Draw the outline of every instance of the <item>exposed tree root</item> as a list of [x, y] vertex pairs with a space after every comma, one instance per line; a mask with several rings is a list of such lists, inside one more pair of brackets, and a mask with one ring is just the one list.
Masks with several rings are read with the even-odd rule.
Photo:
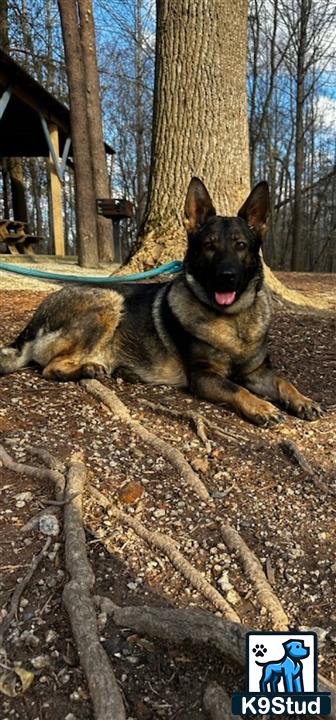
[[121, 521], [124, 524], [133, 529], [136, 534], [152, 547], [161, 551], [167, 556], [173, 565], [190, 583], [195, 588], [208, 600], [209, 600], [216, 609], [221, 611], [224, 617], [234, 622], [240, 622], [240, 619], [236, 612], [217, 590], [207, 581], [201, 573], [194, 568], [178, 549], [174, 540], [162, 533], [150, 531], [134, 517], [125, 513], [108, 500], [108, 498], [95, 488], [90, 485], [90, 492], [100, 505], [109, 511], [109, 514]]
[[[57, 470], [54, 470], [46, 467], [32, 466], [22, 463], [18, 463], [13, 460], [2, 445], [0, 445], [0, 463], [8, 469], [18, 474], [29, 476], [37, 480], [47, 480], [54, 483], [56, 490], [56, 500], [62, 500], [63, 498], [65, 483], [65, 479], [63, 474]], [[32, 453], [33, 449], [30, 448], [26, 451]]]
[[[64, 505], [65, 556], [67, 569], [70, 575], [70, 580], [65, 587], [63, 593], [64, 602], [67, 609], [82, 665], [86, 675], [96, 720], [127, 720], [120, 691], [108, 658], [99, 641], [96, 623], [95, 607], [91, 592], [96, 581], [87, 557], [82, 517], [82, 497], [86, 476], [86, 469], [80, 458], [74, 454], [71, 460], [64, 498], [65, 477], [58, 470], [50, 469], [60, 467], [58, 460], [45, 450], [30, 448], [30, 453], [42, 459], [49, 467], [35, 467], [13, 461], [4, 448], [0, 445], [0, 462], [6, 467], [14, 472], [44, 480], [52, 480], [56, 488], [57, 503]], [[10, 610], [0, 626], [0, 644], [13, 619], [16, 615], [21, 595], [28, 584], [40, 562], [47, 552], [52, 539], [48, 537], [42, 550], [33, 560], [31, 568], [20, 584], [16, 587], [12, 597]], [[34, 525], [37, 518], [33, 518], [30, 524]]]
[[[170, 227], [168, 223], [163, 227], [158, 218], [158, 226], [153, 230], [147, 227], [146, 231], [139, 238], [135, 249], [127, 265], [122, 268], [120, 274], [127, 274], [131, 272], [141, 272], [150, 268], [181, 258], [185, 255], [187, 244], [186, 237], [186, 233], [183, 227], [174, 222], [173, 226]], [[161, 279], [165, 279], [168, 275], [164, 275]]]
[[268, 287], [277, 298], [286, 303], [290, 303], [301, 306], [324, 310], [331, 310], [331, 305], [326, 298], [311, 297], [300, 292], [289, 288], [279, 280], [265, 262], [263, 262], [264, 273], [265, 281]]
[[155, 412], [159, 411], [176, 418], [185, 418], [192, 421], [195, 427], [196, 433], [197, 435], [203, 443], [208, 454], [211, 452], [211, 444], [206, 434], [205, 427], [205, 418], [195, 411], [189, 410], [179, 411], [166, 405], [153, 403], [143, 398], [138, 398], [142, 404]]
[[111, 389], [107, 388], [100, 382], [96, 380], [83, 380], [79, 382], [85, 389], [97, 399], [108, 407], [119, 419], [130, 427], [134, 433], [138, 435], [143, 442], [150, 446], [172, 464], [184, 480], [202, 500], [208, 503], [212, 503], [209, 493], [207, 489], [197, 474], [191, 467], [183, 455], [179, 450], [157, 436], [146, 428], [142, 426], [140, 422], [132, 418], [128, 409]]
[[204, 708], [211, 720], [233, 720], [234, 717], [238, 717], [232, 715], [230, 698], [221, 686], [216, 683], [210, 683], [207, 687], [203, 697], [203, 702]]
[[[153, 639], [166, 641], [175, 644], [189, 643], [194, 646], [201, 645], [215, 648], [228, 660], [235, 663], [242, 669], [245, 665], [245, 648], [246, 632], [253, 630], [237, 623], [233, 623], [213, 615], [209, 611], [199, 609], [161, 608], [146, 606], [138, 607], [134, 606], [126, 607], [120, 607], [107, 598], [96, 597], [96, 601], [102, 611], [111, 614], [116, 625], [122, 628], [127, 628], [137, 633], [147, 635]], [[318, 682], [319, 692], [331, 692], [331, 711], [330, 720], [336, 720], [336, 686], [322, 675], [318, 675]]]
[[250, 437], [231, 432], [218, 427], [214, 422], [194, 411], [186, 409], [180, 411], [162, 404], [153, 403], [144, 398], [138, 398], [142, 404], [156, 412], [158, 411], [177, 418], [188, 419], [192, 421], [195, 426], [197, 434], [204, 444], [208, 453], [210, 452], [211, 446], [206, 434], [205, 427], [211, 430], [213, 434], [221, 438], [221, 439], [226, 438], [240, 444], [242, 441], [245, 445], [250, 439]]
[[3, 643], [4, 637], [8, 630], [13, 619], [17, 617], [20, 599], [25, 589], [28, 585], [36, 570], [42, 560], [48, 551], [51, 543], [51, 537], [48, 536], [43, 547], [39, 554], [34, 557], [31, 562], [31, 566], [28, 572], [18, 584], [15, 589], [12, 596], [9, 611], [0, 625], [0, 647]]
[[281, 631], [288, 630], [289, 620], [279, 600], [272, 589], [266, 577], [259, 560], [254, 553], [250, 549], [237, 531], [228, 524], [222, 524], [220, 528], [225, 543], [231, 552], [236, 552], [246, 574], [255, 590], [260, 605], [265, 607], [270, 614], [272, 621], [272, 629]]
[[93, 572], [87, 558], [85, 536], [82, 517], [82, 496], [86, 479], [86, 469], [80, 458], [74, 455], [71, 460], [66, 487], [66, 500], [73, 496], [71, 501], [64, 507], [65, 555], [66, 567], [70, 575], [70, 580], [65, 586], [63, 592], [63, 598], [70, 620], [79, 653], [81, 664], [86, 675], [94, 710], [95, 720], [127, 720], [120, 691], [108, 658], [99, 641], [94, 603], [91, 593], [95, 580]]
[[240, 623], [230, 621], [214, 615], [208, 611], [196, 608], [162, 608], [147, 606], [138, 606], [120, 607], [107, 598], [96, 597], [96, 601], [103, 612], [112, 614], [115, 624], [119, 627], [128, 628], [135, 632], [146, 634], [150, 637], [176, 644], [188, 642], [194, 645], [203, 644], [215, 648], [228, 659], [242, 666], [245, 653], [245, 637], [248, 629]]
[[[108, 658], [100, 644], [97, 631], [94, 601], [92, 595], [95, 578], [87, 557], [82, 514], [82, 499], [86, 478], [86, 469], [80, 456], [72, 455], [64, 494], [65, 475], [57, 469], [61, 465], [47, 451], [39, 452], [38, 457], [48, 464], [48, 468], [37, 467], [15, 462], [0, 445], [0, 464], [16, 473], [54, 482], [57, 495], [57, 511], [64, 507], [64, 521], [66, 566], [71, 578], [64, 589], [63, 598], [68, 612], [83, 668], [86, 674], [94, 710], [95, 720], [126, 720], [123, 701]], [[115, 625], [155, 638], [178, 644], [189, 642], [195, 645], [200, 644], [215, 648], [229, 660], [243, 668], [245, 655], [245, 639], [248, 628], [242, 625], [236, 612], [217, 591], [182, 555], [173, 539], [160, 533], [147, 530], [135, 517], [124, 512], [110, 502], [104, 495], [94, 488], [90, 488], [91, 495], [116, 519], [127, 526], [152, 547], [164, 553], [177, 570], [223, 614], [225, 620], [201, 609], [178, 609], [150, 607], [119, 607], [107, 598], [97, 598], [103, 612], [112, 613]], [[269, 610], [275, 631], [287, 629], [288, 618], [266, 579], [259, 561], [236, 530], [227, 525], [220, 525], [221, 531], [226, 544], [232, 552], [237, 552], [245, 572], [255, 589], [259, 603]], [[17, 613], [21, 595], [50, 545], [52, 538], [48, 537], [41, 551], [34, 559], [28, 573], [15, 589], [11, 599], [10, 610], [0, 626], [0, 643]], [[221, 720], [232, 716], [228, 697], [219, 685], [212, 685], [205, 690], [204, 705], [210, 720]], [[319, 675], [319, 692], [332, 692], [332, 707], [331, 720], [336, 720], [336, 687], [328, 680]]]
[[59, 458], [52, 455], [47, 449], [43, 448], [32, 447], [28, 447], [26, 451], [30, 455], [39, 459], [43, 462], [45, 466], [62, 474], [64, 474], [65, 469], [65, 465]]

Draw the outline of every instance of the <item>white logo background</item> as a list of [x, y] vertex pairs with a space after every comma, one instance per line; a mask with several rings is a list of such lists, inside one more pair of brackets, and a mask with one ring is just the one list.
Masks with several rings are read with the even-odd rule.
[[[260, 692], [260, 687], [259, 682], [262, 675], [263, 667], [258, 665], [257, 662], [264, 664], [271, 661], [276, 662], [282, 659], [286, 653], [282, 643], [292, 639], [304, 641], [304, 647], [309, 647], [310, 652], [308, 657], [301, 659], [303, 670], [303, 682], [304, 692], [314, 692], [315, 637], [313, 633], [274, 633], [270, 634], [254, 633], [250, 633], [248, 637], [248, 646], [247, 660], [249, 671], [249, 692]], [[262, 646], [268, 651], [262, 656], [256, 657], [256, 652], [252, 651], [257, 645]], [[285, 692], [282, 679], [278, 686], [279, 692]]]

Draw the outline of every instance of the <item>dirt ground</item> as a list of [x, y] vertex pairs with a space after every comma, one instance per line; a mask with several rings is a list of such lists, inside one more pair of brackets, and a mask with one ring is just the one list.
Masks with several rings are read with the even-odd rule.
[[[270, 630], [268, 614], [261, 608], [236, 557], [228, 551], [218, 530], [218, 520], [228, 519], [259, 558], [290, 619], [291, 629], [316, 628], [319, 640], [319, 667], [323, 675], [335, 681], [336, 636], [335, 411], [335, 326], [332, 314], [276, 309], [270, 341], [274, 365], [303, 391], [322, 403], [327, 414], [311, 424], [287, 415], [285, 423], [271, 430], [255, 428], [225, 409], [201, 402], [176, 389], [126, 384], [120, 380], [106, 380], [130, 409], [135, 418], [180, 449], [199, 472], [215, 501], [214, 509], [199, 500], [168, 463], [145, 446], [76, 383], [59, 384], [45, 381], [36, 368], [0, 379], [0, 441], [17, 461], [32, 462], [27, 450], [30, 446], [45, 447], [66, 462], [74, 449], [83, 449], [91, 483], [139, 518], [146, 527], [164, 532], [176, 540], [182, 553], [230, 600], [246, 626]], [[61, 534], [54, 542], [23, 595], [17, 620], [12, 623], [0, 655], [0, 675], [16, 664], [35, 673], [29, 690], [13, 699], [2, 694], [0, 678], [0, 720], [88, 720], [94, 717], [62, 599], [62, 590], [66, 581]], [[116, 628], [109, 619], [101, 628], [101, 640], [108, 653], [124, 696], [129, 720], [177, 719], [206, 720], [201, 700], [207, 683], [215, 678], [228, 692], [244, 689], [241, 674], [216, 653], [149, 640]], [[87, 496], [84, 504], [89, 556], [96, 578], [96, 593], [126, 605], [198, 606], [214, 612], [215, 608], [187, 583], [164, 555], [152, 550], [130, 530], [117, 523]], [[0, 620], [5, 616], [12, 592], [45, 542], [43, 535], [21, 532], [24, 525], [54, 495], [51, 485], [20, 476], [0, 467], [0, 571]], [[14, 338], [46, 292], [1, 290], [0, 344]], [[211, 449], [209, 455], [187, 420], [170, 418], [143, 406], [142, 398], [181, 410], [195, 408], [229, 434], [220, 441], [209, 434]], [[335, 279], [330, 276], [284, 275], [287, 283], [311, 294], [336, 294]], [[315, 472], [313, 479], [279, 447], [284, 439], [293, 439]], [[127, 492], [120, 498], [120, 490], [132, 481], [138, 489], [136, 503]]]

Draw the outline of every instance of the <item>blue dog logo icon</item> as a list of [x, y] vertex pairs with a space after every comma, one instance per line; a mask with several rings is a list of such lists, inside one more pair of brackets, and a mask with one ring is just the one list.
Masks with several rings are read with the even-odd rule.
[[301, 661], [309, 656], [310, 649], [304, 645], [304, 640], [290, 639], [283, 643], [284, 651], [283, 657], [277, 661], [269, 661], [265, 663], [255, 660], [256, 664], [263, 667], [262, 676], [259, 683], [260, 687], [260, 692], [265, 693], [269, 692], [276, 693], [279, 691], [279, 684], [283, 679], [285, 693], [304, 692], [303, 675], [303, 666]]

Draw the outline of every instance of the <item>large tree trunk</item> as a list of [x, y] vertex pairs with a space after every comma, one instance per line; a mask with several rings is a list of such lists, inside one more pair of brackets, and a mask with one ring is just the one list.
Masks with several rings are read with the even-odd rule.
[[[99, 78], [97, 66], [95, 33], [92, 4], [92, 0], [78, 0], [80, 23], [80, 29], [83, 63], [85, 72], [86, 100], [88, 122], [90, 137], [90, 144], [94, 187], [96, 198], [109, 198], [109, 185], [103, 136], [99, 84]], [[98, 249], [100, 263], [107, 263], [113, 261], [112, 228], [111, 221], [97, 215]]]
[[248, 136], [246, 98], [247, 0], [220, 0], [210, 4], [205, 0], [161, 0], [157, 5], [157, 34], [152, 156], [149, 197], [140, 246], [132, 262], [134, 266], [141, 267], [183, 256], [185, 243], [182, 227], [182, 212], [187, 186], [193, 174], [199, 176], [209, 189], [218, 211], [228, 214], [235, 212], [249, 192]]
[[[246, 87], [247, 18], [248, 0], [219, 0], [211, 4], [206, 0], [160, 0], [157, 5], [156, 65], [151, 172], [147, 210], [137, 249], [125, 271], [140, 270], [171, 260], [184, 258], [186, 239], [182, 224], [184, 203], [188, 183], [193, 175], [199, 176], [206, 184], [218, 212], [227, 215], [236, 213], [250, 191]], [[308, 298], [283, 286], [265, 265], [266, 282], [275, 294], [292, 303], [328, 307], [325, 301]]]
[[95, 193], [92, 176], [92, 168], [89, 141], [89, 126], [87, 116], [85, 82], [82, 61], [82, 56], [77, 14], [77, 8], [75, 0], [58, 0], [64, 46], [69, 88], [71, 125], [75, 180], [76, 215], [77, 237], [79, 264], [85, 267], [98, 266], [98, 255]]

